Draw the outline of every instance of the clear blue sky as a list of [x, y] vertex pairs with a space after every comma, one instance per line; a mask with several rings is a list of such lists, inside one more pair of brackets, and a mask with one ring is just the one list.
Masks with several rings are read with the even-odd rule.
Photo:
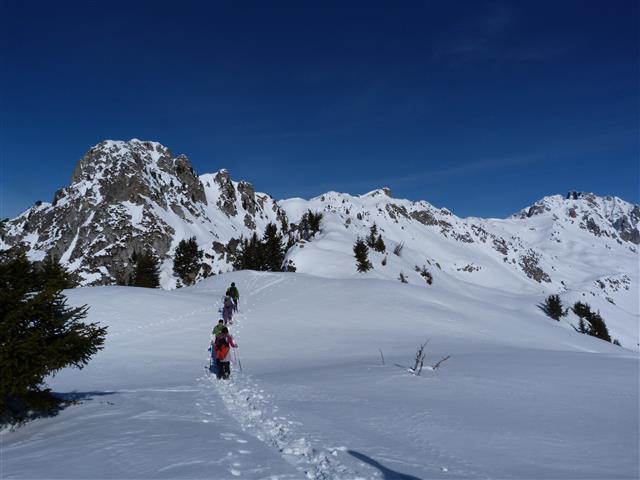
[[139, 1], [45, 2], [1, 0], [0, 133], [0, 217], [14, 216], [37, 200], [51, 201], [55, 189], [68, 184], [74, 165], [88, 148], [104, 139], [140, 139], [160, 141], [175, 153], [187, 154], [199, 174], [227, 168], [236, 180], [246, 180], [277, 198], [314, 196], [331, 189], [357, 194], [388, 185], [397, 197], [426, 200], [462, 216], [505, 216], [546, 195], [578, 189], [639, 201], [639, 16], [637, 0], [492, 2], [473, 1], [331, 2]]

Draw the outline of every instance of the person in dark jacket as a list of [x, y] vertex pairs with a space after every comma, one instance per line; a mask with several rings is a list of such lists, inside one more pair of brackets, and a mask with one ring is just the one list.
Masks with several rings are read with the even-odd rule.
[[234, 305], [234, 309], [236, 312], [238, 308], [239, 298], [239, 292], [236, 286], [235, 287], [235, 282], [232, 282], [230, 287], [226, 290], [226, 295], [231, 297], [233, 299]]
[[232, 324], [232, 319], [234, 308], [234, 303], [231, 296], [225, 296], [223, 303], [223, 307], [222, 311], [223, 321], [225, 325]]

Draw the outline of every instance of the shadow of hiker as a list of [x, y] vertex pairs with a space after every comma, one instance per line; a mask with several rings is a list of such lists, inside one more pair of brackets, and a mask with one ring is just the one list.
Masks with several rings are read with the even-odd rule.
[[401, 473], [390, 469], [381, 464], [372, 458], [359, 452], [348, 450], [348, 453], [358, 459], [378, 469], [383, 475], [383, 480], [423, 480], [418, 477], [411, 475]]

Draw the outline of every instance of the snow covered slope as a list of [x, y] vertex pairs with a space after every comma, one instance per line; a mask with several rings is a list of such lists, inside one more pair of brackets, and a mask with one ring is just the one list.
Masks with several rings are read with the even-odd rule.
[[[425, 269], [433, 276], [433, 285], [441, 285], [452, 291], [478, 286], [491, 287], [539, 304], [547, 295], [559, 293], [567, 306], [580, 300], [601, 311], [614, 335], [626, 347], [638, 350], [638, 325], [640, 321], [638, 248], [632, 238], [622, 239], [631, 224], [637, 229], [639, 208], [616, 198], [602, 198], [591, 195], [568, 199], [557, 196], [545, 199], [524, 214], [505, 219], [458, 218], [445, 209], [438, 209], [427, 203], [393, 199], [385, 188], [359, 196], [331, 192], [311, 200], [293, 199], [278, 202], [293, 223], [308, 209], [324, 212], [322, 231], [310, 242], [299, 242], [288, 251], [287, 260], [295, 263], [298, 271], [331, 278], [376, 278], [397, 281], [401, 273], [410, 284], [430, 288], [421, 274]], [[388, 249], [382, 254], [371, 250], [369, 256], [374, 268], [365, 274], [357, 272], [353, 256], [353, 246], [357, 238], [365, 238], [374, 222]], [[577, 319], [571, 312], [566, 320], [577, 325]], [[403, 248], [398, 256], [392, 252], [400, 244]]]
[[[295, 265], [298, 272], [329, 278], [369, 278], [396, 281], [402, 275], [410, 284], [430, 288], [425, 281], [427, 271], [435, 284], [455, 291], [476, 286], [490, 287], [540, 304], [547, 295], [560, 293], [567, 307], [580, 299], [601, 312], [612, 334], [625, 348], [639, 349], [638, 328], [640, 321], [639, 281], [640, 207], [617, 198], [574, 192], [565, 197], [558, 195], [547, 197], [507, 219], [460, 218], [444, 208], [437, 208], [425, 201], [412, 201], [392, 198], [390, 189], [381, 189], [357, 196], [332, 191], [310, 200], [292, 199], [276, 201], [267, 194], [256, 193], [251, 184], [233, 181], [226, 170], [197, 176], [185, 155], [175, 156], [158, 142], [130, 141], [105, 141], [91, 148], [76, 166], [70, 185], [56, 193], [52, 204], [40, 203], [0, 226], [0, 248], [22, 244], [34, 261], [51, 252], [79, 277], [81, 285], [123, 284], [132, 272], [132, 253], [150, 247], [162, 261], [161, 284], [167, 290], [177, 286], [172, 270], [175, 248], [181, 240], [194, 236], [204, 253], [202, 276], [230, 271], [239, 238], [256, 233], [260, 236], [269, 222], [275, 223], [280, 231], [297, 240], [287, 253], [286, 264]], [[364, 275], [357, 272], [352, 249], [357, 238], [367, 237], [374, 223], [386, 246], [386, 252], [369, 252], [374, 269]], [[322, 212], [321, 232], [302, 241], [296, 227], [305, 211]], [[576, 325], [577, 320], [571, 313], [566, 320]]]
[[[115, 287], [90, 287], [67, 291], [73, 304], [91, 304], [89, 319], [110, 325], [106, 347], [83, 371], [65, 370], [50, 382], [54, 390], [82, 400], [56, 417], [36, 420], [13, 432], [2, 433], [2, 478], [101, 478], [398, 479], [455, 478], [586, 479], [637, 478], [639, 471], [638, 354], [575, 332], [566, 324], [549, 320], [535, 306], [537, 293], [515, 293], [470, 282], [455, 290], [443, 279], [430, 286], [371, 278], [330, 279], [306, 274], [238, 272], [208, 278], [195, 286], [171, 291]], [[231, 280], [241, 288], [240, 311], [232, 330], [238, 342], [242, 373], [235, 362], [231, 382], [219, 382], [205, 374], [206, 348], [220, 298]], [[451, 358], [434, 371], [426, 367], [419, 378], [406, 371], [419, 344], [428, 340], [426, 364], [431, 365], [449, 354]]]

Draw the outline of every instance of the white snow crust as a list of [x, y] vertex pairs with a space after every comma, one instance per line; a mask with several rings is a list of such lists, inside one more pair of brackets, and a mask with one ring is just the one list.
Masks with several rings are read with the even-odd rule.
[[[171, 291], [118, 287], [89, 287], [66, 291], [72, 305], [90, 304], [89, 320], [110, 326], [106, 346], [84, 370], [66, 370], [48, 381], [54, 391], [79, 401], [56, 416], [35, 420], [20, 428], [2, 433], [2, 478], [43, 479], [247, 478], [252, 479], [417, 479], [468, 478], [535, 479], [601, 479], [638, 477], [638, 354], [576, 332], [548, 318], [535, 307], [537, 292], [514, 293], [469, 282], [457, 290], [442, 280], [429, 287], [375, 278], [326, 278], [301, 274], [237, 272], [207, 279], [195, 286]], [[218, 317], [219, 300], [232, 280], [241, 291], [240, 310], [231, 329], [239, 345], [232, 369], [232, 380], [220, 382], [205, 371], [210, 330]], [[418, 345], [428, 340], [426, 365], [419, 377], [409, 371]], [[429, 368], [448, 354], [452, 357], [435, 370]]]

